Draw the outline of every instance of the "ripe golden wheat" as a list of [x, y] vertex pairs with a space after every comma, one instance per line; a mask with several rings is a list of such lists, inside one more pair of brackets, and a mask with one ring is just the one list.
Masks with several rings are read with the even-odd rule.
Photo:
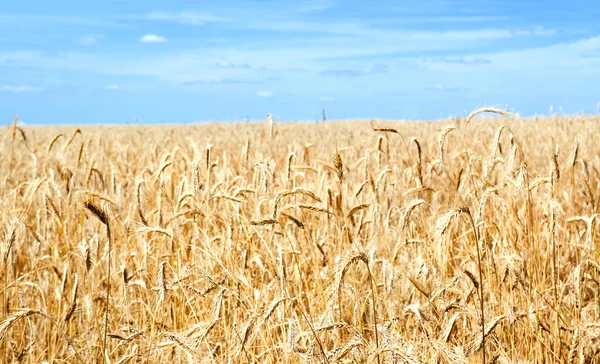
[[[600, 181], [600, 118], [595, 116], [520, 118], [501, 110], [485, 108], [462, 119], [418, 123], [349, 121], [310, 124], [290, 123], [227, 124], [172, 126], [17, 127], [16, 119], [0, 139], [0, 241], [2, 284], [0, 323], [0, 362], [219, 363], [467, 363], [488, 362], [591, 363], [600, 360], [600, 252], [599, 245]], [[474, 118], [484, 112], [499, 113], [499, 118]]]

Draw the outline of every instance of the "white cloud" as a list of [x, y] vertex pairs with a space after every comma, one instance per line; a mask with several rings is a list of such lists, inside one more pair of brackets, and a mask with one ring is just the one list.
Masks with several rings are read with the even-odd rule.
[[146, 34], [140, 38], [140, 42], [145, 43], [162, 43], [167, 41], [167, 39], [165, 37], [152, 34]]
[[3, 85], [1, 86], [0, 87], [0, 91], [17, 93], [28, 92], [39, 91], [43, 91], [43, 88], [39, 87], [25, 86], [17, 86]]
[[321, 101], [333, 101], [334, 99], [334, 97], [328, 96], [322, 96], [318, 99]]
[[183, 24], [196, 25], [203, 25], [210, 22], [221, 22], [227, 19], [211, 15], [195, 12], [185, 12], [152, 12], [144, 15], [143, 18], [149, 20], [156, 20], [161, 21], [174, 22]]
[[273, 93], [269, 91], [258, 91], [256, 94], [257, 96], [262, 97], [272, 97], [273, 95]]
[[112, 84], [107, 86], [104, 88], [107, 90], [120, 90], [121, 88], [121, 86], [116, 84]]
[[92, 35], [87, 35], [80, 37], [77, 39], [77, 43], [84, 46], [89, 46], [97, 44], [98, 41], [104, 37], [104, 35], [102, 34], [90, 34]]

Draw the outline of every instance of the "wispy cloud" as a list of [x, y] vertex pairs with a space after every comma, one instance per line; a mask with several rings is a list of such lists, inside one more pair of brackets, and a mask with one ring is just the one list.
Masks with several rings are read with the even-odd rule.
[[1, 85], [0, 87], [0, 91], [18, 93], [28, 92], [43, 91], [43, 88], [39, 87], [25, 86], [17, 86], [5, 85]]
[[363, 72], [361, 70], [351, 69], [327, 69], [329, 70], [325, 70], [320, 73], [322, 76], [326, 76], [340, 78], [351, 78], [358, 77], [363, 75]]
[[226, 68], [249, 69], [252, 67], [247, 63], [233, 63], [222, 61], [221, 60], [218, 64], [219, 67]]
[[[473, 52], [486, 43], [477, 30], [450, 35], [451, 31], [406, 32], [406, 38], [366, 37], [320, 37], [316, 39], [300, 38], [292, 44], [284, 40], [268, 40], [249, 43], [239, 42], [236, 48], [226, 45], [193, 49], [163, 50], [150, 55], [129, 56], [116, 54], [93, 54], [81, 52], [69, 52], [60, 57], [42, 52], [23, 51], [17, 52], [0, 52], [0, 64], [50, 70], [71, 70], [86, 71], [114, 76], [139, 76], [179, 84], [190, 81], [214, 82], [224, 79], [240, 80], [257, 78], [266, 82], [270, 76], [287, 81], [291, 78], [299, 82], [307, 77], [324, 76], [343, 79], [360, 77], [371, 74], [388, 72], [398, 77], [406, 77], [407, 72], [414, 74], [426, 70], [448, 73], [467, 73], [476, 68], [480, 71], [494, 72], [498, 70], [537, 69], [541, 67], [575, 67], [582, 66], [599, 68], [597, 53], [600, 48], [600, 37], [534, 47], [506, 49], [501, 46], [489, 52]], [[386, 64], [376, 63], [369, 66], [357, 65], [360, 59], [386, 62], [391, 66], [388, 71]], [[422, 57], [429, 54], [441, 54], [437, 57]], [[322, 90], [322, 92], [335, 92], [335, 90]], [[502, 30], [491, 31], [504, 34]], [[315, 82], [322, 81], [315, 77]]]
[[480, 65], [491, 64], [491, 60], [479, 57], [429, 57], [421, 60], [426, 63], [442, 63], [451, 64], [472, 65]]
[[515, 17], [507, 16], [485, 15], [477, 16], [473, 15], [451, 16], [445, 16], [442, 15], [438, 16], [407, 16], [392, 18], [388, 18], [379, 20], [379, 24], [392, 25], [415, 24], [437, 23], [435, 24], [446, 23], [456, 24], [459, 23], [463, 24], [468, 23], [493, 23], [501, 21], [506, 21], [513, 20]]
[[167, 39], [165, 37], [156, 35], [154, 34], [146, 34], [140, 38], [140, 42], [145, 43], [162, 43], [167, 41]]
[[340, 78], [351, 78], [363, 76], [373, 74], [387, 73], [389, 69], [387, 65], [383, 64], [376, 64], [372, 66], [368, 66], [363, 69], [331, 69], [325, 70], [320, 73], [322, 76], [326, 76]]
[[90, 35], [85, 35], [78, 38], [77, 39], [77, 43], [83, 46], [91, 46], [97, 44], [99, 40], [103, 38], [105, 36], [102, 34], [88, 34]]
[[181, 83], [187, 85], [207, 85], [216, 84], [228, 85], [251, 84], [264, 84], [264, 81], [256, 80], [235, 79], [231, 78], [221, 78], [223, 79], [209, 80], [195, 80], [185, 81]]
[[542, 26], [538, 26], [532, 29], [516, 29], [512, 30], [512, 33], [516, 36], [552, 36], [557, 34], [557, 30], [555, 29], [548, 29]]
[[321, 96], [320, 98], [319, 96], [319, 101], [333, 101], [334, 99], [334, 97], [328, 96]]
[[213, 15], [195, 12], [182, 11], [184, 12], [153, 12], [145, 14], [140, 17], [147, 20], [152, 20], [168, 22], [173, 22], [182, 24], [195, 25], [203, 25], [207, 23], [216, 22], [220, 22], [227, 21], [227, 19]]
[[[428, 42], [438, 45], [450, 42], [467, 42], [495, 40], [531, 36], [547, 36], [557, 34], [555, 29], [547, 29], [541, 26], [533, 27], [506, 27], [488, 26], [472, 29], [462, 29], [455, 27], [431, 27], [431, 30], [417, 29], [403, 29], [402, 25], [417, 22], [412, 17], [399, 17], [384, 19], [375, 23], [367, 21], [350, 19], [326, 22], [274, 17], [268, 21], [253, 21], [236, 23], [231, 26], [243, 28], [276, 32], [308, 33], [313, 34], [318, 33], [341, 36], [362, 37], [376, 39], [380, 41], [384, 39], [403, 41], [410, 45], [419, 42], [422, 47], [426, 47]], [[426, 18], [437, 23], [437, 18]], [[418, 22], [426, 22], [424, 17]], [[452, 20], [447, 23], [454, 23]]]
[[269, 91], [260, 91], [256, 92], [256, 95], [260, 97], [264, 97], [265, 98], [274, 96], [273, 95], [273, 93]]
[[121, 86], [117, 84], [113, 84], [106, 86], [105, 89], [108, 90], [120, 90], [121, 88]]
[[386, 73], [390, 70], [386, 64], [377, 63], [379, 64], [375, 64], [372, 66], [367, 66], [363, 71], [364, 74], [373, 74]]
[[[557, 43], [544, 46], [532, 47], [521, 49], [501, 50], [485, 53], [474, 53], [463, 56], [463, 60], [485, 60], [490, 62], [479, 62], [480, 71], [490, 71], [494, 72], [503, 71], [517, 72], [526, 70], [535, 73], [541, 73], [550, 68], [567, 68], [581, 71], [586, 69], [592, 72], [600, 72], [600, 53], [593, 53], [600, 51], [600, 35], [570, 42]], [[473, 72], [473, 65], [466, 62], [431, 62], [422, 58], [421, 62], [431, 71], [454, 72]], [[457, 60], [461, 58], [444, 57]]]
[[468, 91], [468, 88], [452, 86], [438, 83], [425, 88], [427, 90], [431, 90], [449, 92]]

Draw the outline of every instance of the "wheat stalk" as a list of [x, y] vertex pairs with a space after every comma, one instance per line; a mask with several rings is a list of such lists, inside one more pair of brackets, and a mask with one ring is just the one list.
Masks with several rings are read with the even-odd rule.
[[110, 279], [111, 275], [111, 262], [112, 238], [110, 220], [106, 211], [92, 200], [88, 199], [83, 202], [83, 206], [86, 208], [102, 222], [106, 227], [108, 242], [108, 264], [106, 280], [106, 293], [105, 312], [104, 329], [102, 349], [103, 357], [103, 361], [105, 361], [108, 354], [107, 351], [107, 338], [109, 314], [110, 291], [111, 281]]

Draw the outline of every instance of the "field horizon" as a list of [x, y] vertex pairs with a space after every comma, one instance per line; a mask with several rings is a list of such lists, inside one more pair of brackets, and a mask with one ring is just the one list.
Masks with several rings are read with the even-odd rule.
[[[195, 126], [210, 125], [214, 124], [219, 125], [235, 125], [258, 124], [268, 122], [268, 113], [264, 118], [248, 119], [215, 119], [184, 121], [173, 121], [147, 122], [134, 118], [130, 121], [94, 123], [25, 123], [21, 121], [17, 112], [18, 127], [46, 128], [44, 127], [74, 128], [128, 126], [163, 126], [167, 127], [172, 126]], [[287, 124], [328, 123], [355, 122], [406, 123], [432, 123], [464, 119], [468, 118], [468, 114], [465, 109], [462, 114], [450, 115], [446, 117], [432, 118], [400, 118], [366, 117], [330, 118], [322, 119], [322, 116], [310, 119], [306, 118], [301, 119], [273, 117], [275, 122], [281, 124]], [[559, 112], [544, 114], [539, 114], [523, 115], [505, 108], [505, 111], [511, 113], [516, 118], [522, 120], [534, 120], [558, 118], [597, 117], [600, 116], [598, 112], [588, 114], [582, 111], [571, 113]], [[486, 119], [495, 119], [501, 117], [488, 114]], [[8, 121], [3, 125], [6, 127], [12, 127], [13, 121]]]

